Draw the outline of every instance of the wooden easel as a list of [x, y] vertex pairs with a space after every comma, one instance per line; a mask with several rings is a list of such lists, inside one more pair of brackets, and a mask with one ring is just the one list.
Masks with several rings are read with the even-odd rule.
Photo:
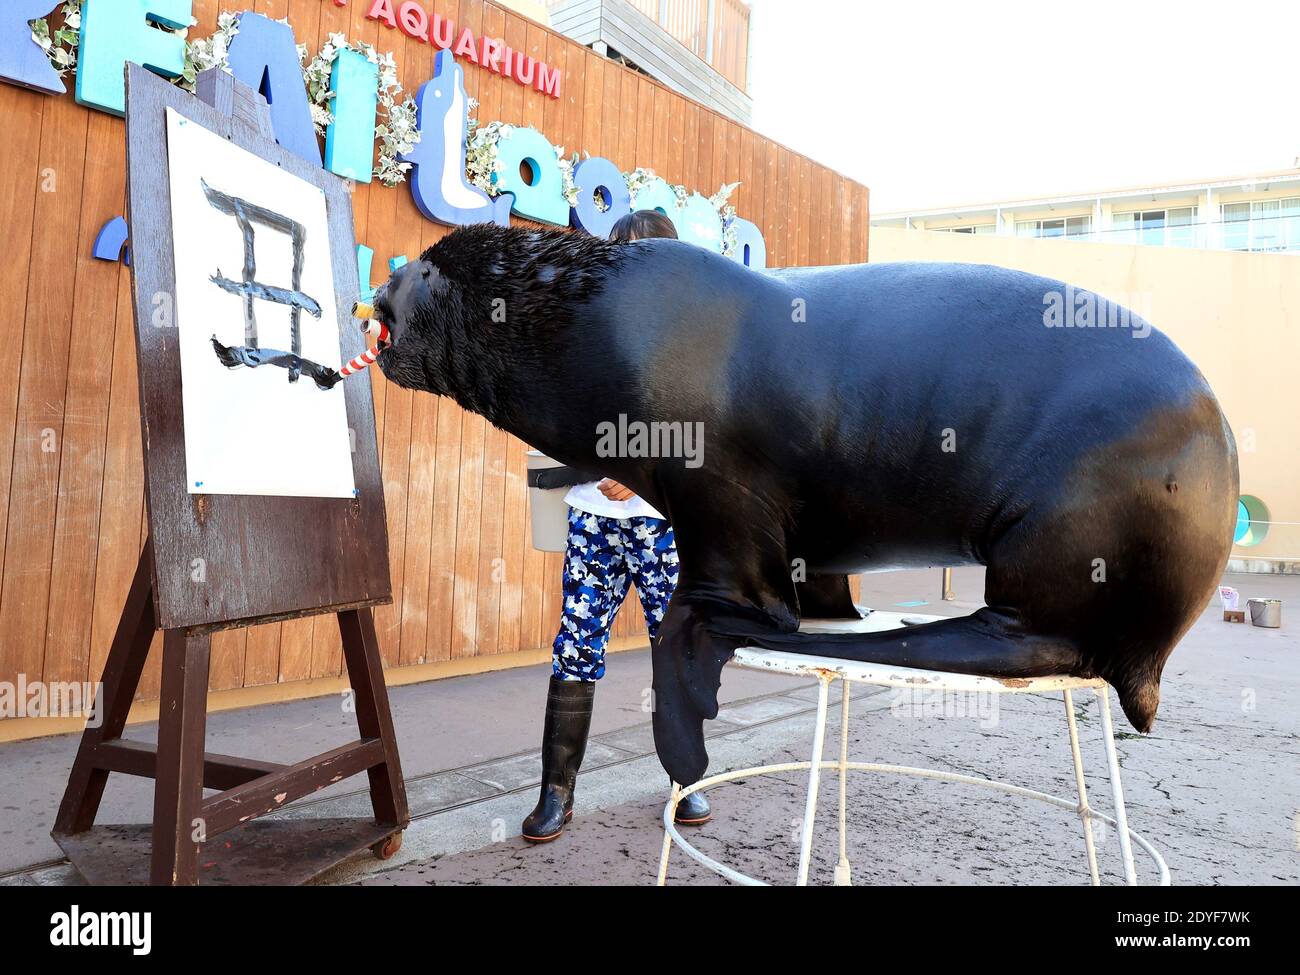
[[[326, 193], [336, 288], [343, 309], [346, 290], [357, 293], [350, 201], [341, 181], [275, 145], [267, 103], [259, 94], [215, 68], [199, 78], [199, 101], [137, 66], [127, 65], [128, 137], [132, 262], [150, 529], [105, 665], [97, 711], [100, 724], [85, 730], [51, 835], [90, 883], [279, 884], [302, 882], [368, 846], [383, 859], [397, 852], [409, 814], [371, 607], [391, 601], [384, 511], [369, 383], [347, 386], [348, 421], [358, 440], [353, 462], [359, 496], [355, 500], [188, 495], [185, 483], [178, 341], [150, 323], [153, 294], [175, 292], [165, 140], [165, 109], [169, 107], [317, 185]], [[329, 612], [337, 615], [358, 724], [359, 739], [292, 765], [207, 753], [205, 735], [211, 632]], [[368, 774], [374, 819], [256, 819], [363, 770]], [[147, 826], [93, 826], [110, 772], [153, 778], [155, 784], [153, 823]], [[121, 738], [155, 629], [164, 629], [158, 746]], [[215, 581], [197, 594], [183, 583], [192, 558], [202, 558]], [[360, 331], [342, 329], [344, 359], [362, 351]]]
[[[90, 882], [116, 883], [143, 878], [137, 866], [146, 841], [143, 827], [92, 828], [111, 771], [155, 779], [148, 882], [157, 885], [197, 885], [201, 875], [225, 883], [282, 883], [306, 880], [367, 846], [383, 859], [396, 853], [409, 816], [393, 725], [369, 607], [338, 612], [344, 658], [355, 700], [360, 739], [291, 766], [204, 752], [210, 633], [177, 629], [165, 630], [157, 747], [121, 738], [156, 626], [152, 594], [150, 546], [145, 544], [105, 666], [98, 712], [102, 723], [84, 732], [53, 830], [54, 839]], [[287, 822], [215, 851], [200, 870], [203, 842], [362, 770], [368, 773], [375, 821], [300, 821]], [[203, 789], [223, 790], [204, 800]]]

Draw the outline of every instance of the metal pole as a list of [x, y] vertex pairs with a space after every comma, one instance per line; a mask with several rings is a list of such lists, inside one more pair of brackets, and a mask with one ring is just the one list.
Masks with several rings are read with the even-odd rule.
[[1085, 844], [1092, 885], [1099, 887], [1100, 883], [1092, 823], [1092, 811], [1088, 804], [1082, 759], [1071, 691], [1067, 688], [1063, 693], [1079, 803], [1078, 811], [1083, 824]]
[[708, 0], [707, 7], [706, 32], [706, 61], [712, 68], [714, 65], [714, 55], [715, 45], [714, 38], [716, 26], [715, 11], [716, 0]]
[[942, 601], [955, 601], [955, 594], [953, 590], [953, 577], [951, 568], [942, 568], [941, 595]]
[[748, 16], [746, 20], [746, 51], [744, 84], [739, 86], [747, 95], [750, 90], [750, 82], [752, 75], [753, 47], [752, 41], [753, 35], [753, 20], [755, 15], [754, 7], [750, 5]]
[[797, 886], [807, 886], [811, 846], [820, 779], [827, 716], [829, 677], [819, 675], [819, 693], [817, 718], [809, 778], [809, 782], [801, 842], [801, 848]]
[[846, 831], [847, 786], [850, 691], [851, 683], [847, 680], [842, 680], [841, 733], [839, 773], [839, 859], [834, 874], [834, 886], [851, 886], [851, 866], [847, 858]]
[[[666, 824], [665, 829], [658, 875], [657, 880], [657, 886], [666, 886], [666, 878], [670, 855], [672, 839]], [[671, 816], [665, 815], [666, 821], [670, 821], [675, 814], [680, 798], [681, 786], [673, 780], [669, 804], [671, 811]]]
[[1102, 724], [1114, 802], [1116, 827], [1118, 831], [1126, 881], [1131, 886], [1136, 886], [1137, 882], [1124, 802], [1119, 763], [1115, 746], [1109, 699], [1109, 686], [1095, 690], [1101, 701]]

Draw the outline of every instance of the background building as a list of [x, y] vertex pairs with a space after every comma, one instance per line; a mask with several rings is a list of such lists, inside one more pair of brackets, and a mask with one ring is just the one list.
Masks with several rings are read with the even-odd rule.
[[751, 8], [744, 0], [545, 0], [552, 28], [588, 47], [652, 77], [670, 88], [745, 125], [751, 122], [752, 104], [748, 92], [750, 24]]
[[873, 226], [1026, 237], [1063, 238], [1079, 241], [1261, 252], [1300, 251], [1300, 168], [1252, 175], [1079, 193], [1043, 198], [886, 213], [873, 218]]

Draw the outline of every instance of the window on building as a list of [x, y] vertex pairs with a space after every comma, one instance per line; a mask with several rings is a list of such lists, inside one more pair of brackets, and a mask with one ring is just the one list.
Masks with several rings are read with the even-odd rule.
[[1223, 245], [1226, 249], [1248, 251], [1275, 251], [1300, 250], [1300, 197], [1284, 199], [1264, 200], [1224, 204], [1222, 208], [1223, 234]]
[[1117, 243], [1136, 243], [1155, 246], [1168, 246], [1191, 247], [1196, 246], [1196, 226], [1197, 208], [1193, 206], [1150, 210], [1114, 214], [1112, 223]]
[[944, 228], [947, 232], [970, 234], [994, 234], [996, 229], [994, 224], [986, 224], [984, 225], [979, 225]]
[[1047, 238], [1079, 238], [1089, 236], [1092, 228], [1092, 219], [1090, 215], [1022, 221], [1016, 221], [1016, 236]]
[[1223, 246], [1227, 249], [1245, 251], [1251, 250], [1251, 229], [1252, 205], [1248, 202], [1243, 203], [1225, 204], [1222, 209], [1223, 231]]

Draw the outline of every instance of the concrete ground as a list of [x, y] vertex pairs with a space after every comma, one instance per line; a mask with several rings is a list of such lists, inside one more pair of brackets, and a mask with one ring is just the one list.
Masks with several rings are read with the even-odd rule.
[[[652, 884], [662, 840], [661, 811], [668, 783], [653, 754], [646, 700], [651, 677], [648, 650], [615, 655], [598, 691], [592, 743], [579, 782], [575, 819], [560, 840], [533, 848], [519, 840], [519, 822], [535, 801], [546, 668], [532, 667], [397, 688], [391, 695], [414, 818], [399, 855], [386, 863], [359, 856], [321, 878], [320, 883], [393, 884]], [[1225, 579], [1245, 594], [1284, 599], [1283, 630], [1224, 624], [1216, 603], [1208, 608], [1166, 666], [1159, 722], [1150, 736], [1135, 735], [1116, 709], [1129, 824], [1163, 851], [1175, 884], [1296, 884], [1300, 879], [1300, 638], [1285, 623], [1300, 605], [1300, 578], [1243, 574]], [[964, 785], [858, 772], [849, 778], [849, 850], [855, 884], [1012, 884], [1086, 882], [1079, 820], [1065, 810]], [[1046, 792], [1071, 797], [1074, 784], [1060, 696], [904, 700], [890, 690], [858, 688], [851, 698], [850, 754], [853, 760], [922, 766], [1008, 780]], [[0, 745], [0, 884], [62, 884], [80, 881], [47, 835], [77, 741], [73, 735]], [[712, 771], [808, 758], [817, 693], [812, 682], [730, 669], [724, 676], [722, 710], [708, 730]], [[704, 852], [775, 883], [793, 880], [807, 776], [791, 773], [722, 785], [710, 793], [718, 817], [690, 834]], [[289, 761], [348, 740], [355, 725], [334, 697], [219, 713], [210, 718], [209, 750]], [[978, 605], [983, 572], [958, 570], [955, 602], [938, 602], [938, 571], [866, 576], [862, 601], [881, 610], [959, 615]], [[1095, 697], [1076, 695], [1090, 798], [1101, 812], [1112, 811]], [[830, 883], [837, 853], [835, 823], [838, 783], [832, 774], [823, 780], [811, 883]], [[149, 819], [149, 782], [113, 776], [100, 821], [139, 822]], [[290, 808], [281, 815], [365, 815], [369, 803], [355, 778]], [[723, 883], [676, 851], [668, 875], [671, 883]], [[1097, 847], [1106, 881], [1121, 880], [1116, 833], [1102, 829]], [[839, 754], [838, 720], [829, 722], [827, 757]], [[1138, 850], [1140, 879], [1154, 880], [1153, 868]], [[155, 729], [140, 724], [128, 734], [147, 740]]]

